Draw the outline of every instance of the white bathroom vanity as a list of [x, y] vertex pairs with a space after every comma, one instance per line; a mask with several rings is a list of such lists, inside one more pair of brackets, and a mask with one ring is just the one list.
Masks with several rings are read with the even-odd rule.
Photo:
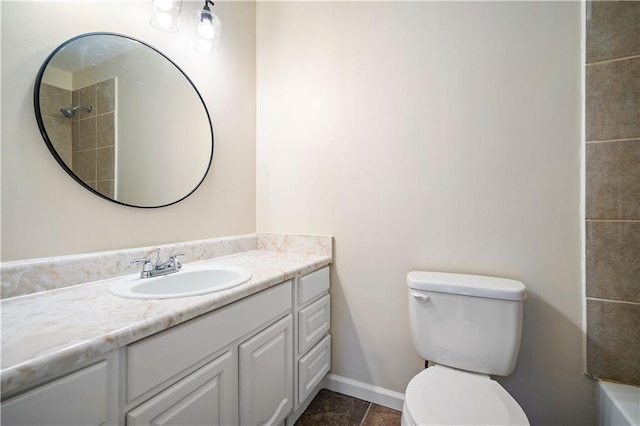
[[125, 425], [224, 425], [293, 424], [319, 390], [331, 363], [329, 272], [330, 256], [253, 250], [246, 252], [207, 260], [202, 263], [235, 265], [251, 271], [252, 279], [236, 287], [207, 295], [163, 300], [139, 300], [117, 297], [107, 291], [117, 278], [6, 299], [2, 301], [2, 420], [5, 425], [47, 424], [82, 425], [120, 424]]

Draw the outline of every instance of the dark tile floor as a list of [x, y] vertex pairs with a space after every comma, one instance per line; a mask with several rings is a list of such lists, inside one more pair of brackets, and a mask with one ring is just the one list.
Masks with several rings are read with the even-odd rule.
[[325, 425], [332, 426], [399, 426], [401, 419], [401, 412], [328, 390], [322, 389], [313, 400], [307, 409], [294, 425], [299, 426], [321, 426]]

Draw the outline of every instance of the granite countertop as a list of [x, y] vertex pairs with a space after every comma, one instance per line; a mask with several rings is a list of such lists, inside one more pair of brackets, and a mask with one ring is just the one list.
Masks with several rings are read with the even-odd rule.
[[0, 301], [2, 332], [1, 386], [3, 395], [25, 387], [48, 377], [56, 375], [78, 364], [176, 325], [278, 284], [294, 277], [301, 276], [331, 263], [331, 257], [260, 250], [246, 252], [192, 263], [188, 265], [222, 264], [244, 267], [252, 273], [251, 280], [239, 286], [212, 294], [174, 299], [150, 300], [125, 299], [109, 294], [108, 289], [118, 278], [109, 279], [7, 299]]

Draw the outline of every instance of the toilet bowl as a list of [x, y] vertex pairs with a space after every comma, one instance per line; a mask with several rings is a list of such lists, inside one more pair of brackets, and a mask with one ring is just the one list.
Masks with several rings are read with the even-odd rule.
[[487, 375], [463, 371], [439, 365], [435, 365], [426, 369], [414, 377], [410, 382], [406, 391], [401, 423], [402, 426], [446, 425], [530, 425], [527, 416], [519, 405], [503, 387]]

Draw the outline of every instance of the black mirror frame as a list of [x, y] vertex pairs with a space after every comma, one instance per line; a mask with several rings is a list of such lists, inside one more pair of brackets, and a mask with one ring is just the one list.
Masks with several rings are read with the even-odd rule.
[[[33, 96], [35, 116], [40, 132], [48, 149], [59, 164], [73, 179], [83, 187], [92, 193], [106, 200], [125, 206], [145, 209], [149, 209], [165, 207], [175, 204], [185, 199], [191, 195], [200, 187], [207, 175], [212, 165], [214, 149], [214, 133], [210, 115], [203, 98], [195, 85], [183, 70], [174, 62], [159, 50], [144, 42], [135, 38], [121, 34], [109, 32], [91, 32], [78, 35], [69, 39], [61, 44], [48, 55], [37, 73]], [[40, 90], [43, 76], [47, 67], [54, 56], [63, 48], [75, 40], [86, 37], [97, 35], [104, 35], [124, 38], [139, 43], [156, 52], [170, 63], [184, 76], [195, 92], [203, 106], [209, 125], [211, 137], [211, 154], [205, 171], [202, 178], [191, 191], [181, 198], [172, 202], [155, 206], [141, 206], [122, 202], [112, 198], [108, 197], [92, 188], [74, 173], [57, 152], [47, 133], [42, 116], [40, 106]]]

